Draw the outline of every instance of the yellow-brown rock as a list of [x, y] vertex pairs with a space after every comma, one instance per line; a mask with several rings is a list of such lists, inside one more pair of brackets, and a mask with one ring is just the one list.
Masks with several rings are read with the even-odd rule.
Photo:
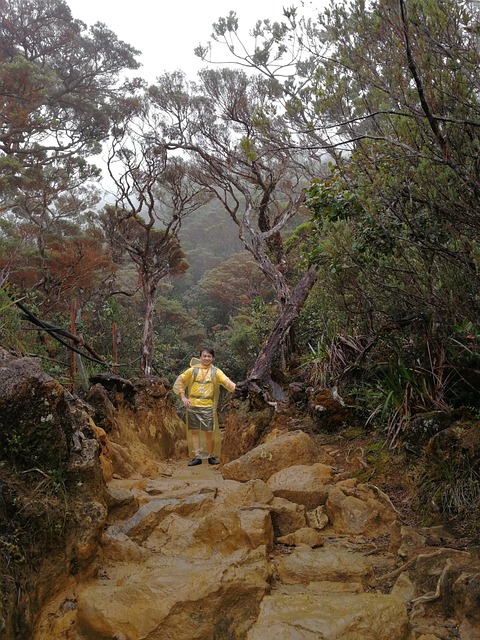
[[228, 508], [238, 508], [245, 506], [252, 507], [256, 505], [265, 505], [271, 503], [274, 497], [273, 493], [266, 483], [259, 479], [255, 479], [245, 483], [239, 484], [238, 488], [228, 494], [225, 499], [224, 505]]
[[127, 565], [118, 569], [106, 579], [83, 590], [78, 596], [78, 628], [86, 637], [115, 638], [121, 633], [126, 640], [138, 640], [142, 638], [178, 638], [183, 640], [214, 637], [213, 630], [217, 624], [231, 639], [244, 640], [249, 627], [256, 618], [260, 603], [267, 589], [270, 570], [262, 551], [236, 552], [233, 558], [219, 556], [214, 563], [208, 560], [156, 557], [139, 566]]
[[324, 537], [319, 532], [319, 531], [310, 527], [305, 527], [300, 529], [299, 529], [292, 533], [278, 538], [278, 542], [285, 545], [298, 546], [305, 545], [314, 548], [322, 546], [324, 543]]
[[332, 467], [319, 463], [308, 465], [294, 465], [279, 471], [274, 474], [268, 479], [267, 484], [275, 496], [283, 498], [295, 503], [304, 505], [306, 509], [311, 510], [321, 505], [325, 504], [328, 496], [328, 484], [333, 480], [333, 471]]
[[273, 545], [273, 531], [268, 510], [258, 509], [241, 511], [226, 509], [205, 517], [194, 533], [195, 540], [209, 547], [212, 551], [223, 554], [231, 554], [237, 549], [253, 549], [263, 545], [270, 549]]
[[375, 494], [364, 490], [353, 494], [346, 495], [338, 486], [334, 486], [329, 489], [328, 498], [325, 504], [326, 511], [333, 529], [338, 534], [351, 534], [371, 536], [379, 536], [388, 532], [391, 524], [396, 518], [396, 514], [392, 508], [376, 499]]
[[304, 506], [279, 497], [274, 497], [271, 503], [271, 514], [274, 531], [277, 536], [286, 535], [306, 526], [307, 524], [305, 508]]
[[363, 582], [367, 580], [372, 570], [371, 563], [364, 556], [342, 549], [327, 547], [312, 549], [305, 547], [297, 547], [288, 555], [279, 559], [277, 567], [280, 578], [284, 584], [307, 584], [311, 582], [328, 581], [339, 582], [343, 581], [352, 582]]
[[294, 465], [321, 462], [328, 464], [333, 461], [313, 439], [302, 431], [293, 431], [279, 436], [257, 447], [235, 460], [223, 465], [222, 472], [224, 478], [245, 482], [254, 479], [260, 479], [266, 482], [273, 474], [280, 470]]
[[38, 359], [15, 357], [0, 349], [0, 636], [5, 640], [31, 637], [32, 628], [39, 611], [54, 594], [67, 584], [70, 572], [85, 578], [94, 572], [99, 555], [99, 543], [106, 519], [107, 511], [103, 496], [104, 480], [99, 459], [99, 444], [85, 406], [42, 370]]
[[247, 635], [247, 640], [265, 640], [271, 637], [280, 640], [409, 640], [409, 632], [407, 612], [402, 600], [389, 595], [373, 594], [346, 594], [322, 595], [303, 593], [305, 594], [279, 594], [268, 596], [263, 600], [258, 620]]

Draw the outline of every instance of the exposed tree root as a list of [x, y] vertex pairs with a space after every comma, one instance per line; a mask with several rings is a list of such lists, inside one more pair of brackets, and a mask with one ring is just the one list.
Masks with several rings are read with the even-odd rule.
[[451, 567], [451, 559], [448, 558], [437, 583], [435, 591], [423, 595], [413, 599], [411, 602], [412, 608], [410, 615], [411, 618], [424, 611], [423, 603], [432, 602], [440, 598], [446, 581], [448, 569]]

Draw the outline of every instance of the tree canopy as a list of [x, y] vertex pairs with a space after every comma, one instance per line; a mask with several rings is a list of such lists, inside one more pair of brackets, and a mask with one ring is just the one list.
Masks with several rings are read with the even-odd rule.
[[[378, 0], [371, 2], [334, 2], [307, 20], [296, 8], [285, 9], [283, 22], [258, 21], [252, 31], [252, 46], [240, 41], [239, 18], [232, 13], [216, 22], [211, 45], [196, 50], [205, 61], [225, 60], [225, 49], [231, 64], [205, 68], [193, 81], [180, 72], [161, 74], [153, 86], [121, 79], [125, 70], [137, 68], [136, 53], [101, 24], [90, 28], [72, 18], [68, 6], [59, 0], [3, 2], [0, 23], [0, 83], [2, 99], [0, 158], [2, 268], [23, 291], [27, 286], [43, 307], [60, 310], [62, 302], [50, 303], [61, 289], [58, 262], [98, 249], [98, 267], [89, 286], [84, 282], [66, 289], [94, 305], [86, 320], [107, 350], [108, 319], [149, 318], [142, 339], [158, 338], [164, 352], [185, 360], [194, 340], [208, 338], [241, 362], [243, 375], [262, 381], [270, 394], [272, 369], [333, 385], [352, 387], [372, 415], [383, 403], [394, 415], [406, 418], [421, 410], [458, 405], [479, 392], [473, 373], [478, 366], [479, 256], [479, 18], [475, 3], [464, 0]], [[113, 194], [101, 226], [90, 182], [99, 176], [87, 159], [108, 137]], [[185, 321], [185, 330], [174, 335], [159, 325], [159, 317]], [[134, 352], [139, 346], [133, 321], [125, 330]], [[152, 341], [142, 360], [144, 372], [156, 358]], [[192, 262], [192, 273], [175, 281], [169, 277]], [[400, 422], [389, 431], [394, 438]], [[246, 338], [256, 347], [245, 349]]]

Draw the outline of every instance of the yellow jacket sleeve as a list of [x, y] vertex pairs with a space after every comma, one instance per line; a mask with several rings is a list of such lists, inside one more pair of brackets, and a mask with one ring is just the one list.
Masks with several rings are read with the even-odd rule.
[[181, 395], [181, 394], [186, 392], [188, 385], [189, 385], [193, 375], [193, 370], [194, 369], [190, 368], [184, 372], [177, 377], [173, 386], [173, 390], [177, 395]]
[[221, 384], [227, 391], [232, 392], [234, 391], [236, 386], [234, 382], [233, 382], [219, 369], [217, 369], [217, 377], [219, 384]]

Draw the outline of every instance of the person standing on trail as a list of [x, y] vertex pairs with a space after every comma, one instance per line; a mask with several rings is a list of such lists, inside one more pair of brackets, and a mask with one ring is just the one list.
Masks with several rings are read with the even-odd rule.
[[219, 465], [220, 443], [220, 434], [218, 424], [217, 409], [220, 387], [221, 385], [230, 392], [235, 391], [236, 385], [219, 369], [213, 365], [214, 349], [204, 348], [200, 352], [200, 358], [192, 358], [189, 368], [178, 376], [173, 387], [174, 392], [179, 395], [187, 411], [186, 419], [188, 448], [194, 457], [188, 462], [188, 466], [194, 466], [202, 464], [202, 458], [207, 458], [210, 465]]

